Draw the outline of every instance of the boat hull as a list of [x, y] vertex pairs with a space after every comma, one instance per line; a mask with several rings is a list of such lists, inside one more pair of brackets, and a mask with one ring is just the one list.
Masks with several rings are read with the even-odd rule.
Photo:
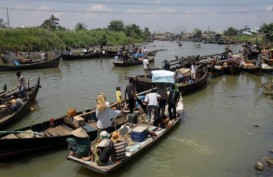
[[47, 68], [58, 67], [60, 60], [61, 57], [60, 56], [54, 59], [41, 62], [36, 62], [27, 64], [23, 64], [16, 66], [18, 65], [0, 65], [0, 71], [8, 71], [25, 70], [36, 69]]

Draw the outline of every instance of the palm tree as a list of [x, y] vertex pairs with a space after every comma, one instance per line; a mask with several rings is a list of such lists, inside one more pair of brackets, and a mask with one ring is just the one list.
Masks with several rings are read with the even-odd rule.
[[75, 27], [75, 31], [87, 30], [87, 26], [83, 23], [79, 22], [80, 23], [77, 23]]

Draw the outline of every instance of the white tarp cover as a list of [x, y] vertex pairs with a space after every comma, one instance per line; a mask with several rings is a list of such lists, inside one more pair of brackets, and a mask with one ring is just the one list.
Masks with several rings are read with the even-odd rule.
[[155, 83], [174, 83], [174, 72], [165, 70], [155, 70], [153, 71], [152, 72], [152, 82]]

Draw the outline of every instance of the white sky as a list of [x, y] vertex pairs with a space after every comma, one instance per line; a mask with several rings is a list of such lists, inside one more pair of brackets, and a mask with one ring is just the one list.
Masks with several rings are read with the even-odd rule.
[[42, 24], [44, 20], [48, 19], [52, 14], [60, 20], [60, 25], [67, 28], [74, 29], [76, 23], [80, 22], [86, 24], [88, 29], [99, 28], [103, 28], [108, 26], [111, 20], [122, 20], [125, 24], [135, 24], [143, 28], [148, 27], [151, 32], [168, 32], [180, 33], [181, 31], [190, 32], [195, 28], [199, 28], [203, 31], [209, 30], [222, 32], [229, 27], [240, 29], [247, 25], [252, 28], [259, 27], [265, 23], [273, 23], [273, 0], [231, 0], [227, 1], [221, 0], [144, 0], [69, 0], [0, 0], [0, 18], [7, 22], [7, 8], [8, 10], [10, 26], [12, 27], [29, 26], [38, 26]]

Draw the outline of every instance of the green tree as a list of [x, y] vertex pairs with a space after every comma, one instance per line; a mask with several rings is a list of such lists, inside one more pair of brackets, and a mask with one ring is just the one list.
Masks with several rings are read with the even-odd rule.
[[52, 30], [60, 28], [59, 23], [59, 19], [57, 18], [53, 15], [51, 15], [50, 18], [45, 20], [41, 26], [43, 28], [50, 29], [54, 29]]
[[193, 35], [194, 33], [193, 38], [195, 41], [201, 41], [202, 39], [202, 30], [198, 28], [195, 28], [193, 31]]
[[117, 31], [123, 31], [124, 29], [124, 24], [122, 20], [111, 20], [109, 25], [108, 26], [109, 31], [110, 30]]
[[143, 36], [144, 34], [144, 39], [149, 39], [151, 36], [151, 32], [150, 32], [148, 27], [146, 27], [144, 28], [144, 32]]
[[129, 24], [131, 25], [126, 25], [125, 28], [125, 32], [127, 36], [131, 36], [135, 35], [140, 37], [143, 33], [139, 26], [135, 24]]
[[79, 22], [80, 23], [77, 23], [75, 27], [75, 31], [87, 30], [87, 26], [83, 23]]
[[5, 24], [3, 19], [0, 19], [0, 28], [7, 28], [6, 23]]
[[238, 30], [232, 27], [229, 27], [228, 29], [223, 32], [223, 34], [226, 36], [230, 36], [228, 37], [232, 36], [236, 36], [238, 34]]
[[266, 40], [266, 43], [268, 43], [268, 41], [271, 41], [272, 43], [273, 39], [273, 23], [269, 24], [263, 24], [260, 28], [261, 32], [263, 33]]

